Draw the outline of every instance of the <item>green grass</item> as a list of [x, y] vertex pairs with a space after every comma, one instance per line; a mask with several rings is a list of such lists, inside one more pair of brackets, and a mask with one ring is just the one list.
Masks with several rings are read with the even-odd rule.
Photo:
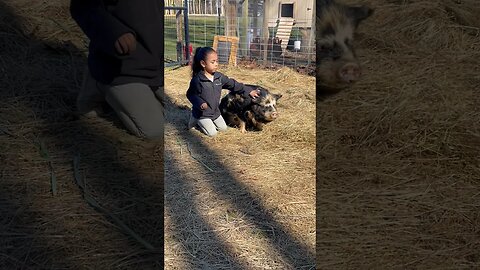
[[[218, 17], [214, 16], [189, 16], [189, 40], [194, 49], [200, 46], [213, 46], [213, 40], [215, 35], [224, 35], [224, 24], [225, 18], [220, 16], [220, 23]], [[165, 16], [165, 29], [164, 33], [165, 43], [165, 59], [176, 61], [176, 54], [177, 56], [176, 47], [177, 38], [176, 31], [176, 20], [174, 16]], [[292, 40], [296, 40], [302, 37], [301, 31], [298, 28], [294, 27], [290, 37]], [[274, 28], [269, 28], [270, 32], [274, 32]], [[185, 29], [182, 29], [182, 34], [184, 34]], [[240, 23], [241, 18], [238, 18]], [[252, 21], [252, 18], [248, 19]]]
[[[220, 19], [220, 26], [218, 23], [218, 17], [211, 17], [189, 16], [189, 36], [190, 42], [194, 48], [201, 46], [213, 46], [213, 39], [215, 35], [223, 35], [224, 31], [224, 19], [222, 16]], [[177, 39], [176, 32], [176, 22], [175, 17], [166, 16], [165, 21], [165, 58], [176, 60], [176, 43]], [[184, 29], [182, 29], [182, 33], [184, 33]]]

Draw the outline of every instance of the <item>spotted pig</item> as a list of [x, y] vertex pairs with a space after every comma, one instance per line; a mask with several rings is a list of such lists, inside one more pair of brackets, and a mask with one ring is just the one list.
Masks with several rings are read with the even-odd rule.
[[354, 50], [354, 34], [360, 22], [369, 17], [373, 13], [373, 9], [366, 6], [352, 6], [339, 3], [333, 0], [318, 0], [316, 6], [316, 31], [317, 37], [316, 42], [317, 58], [316, 65], [317, 87], [317, 93], [329, 90], [338, 90], [348, 86], [360, 78], [362, 71]]
[[245, 98], [238, 94], [229, 93], [221, 99], [220, 106], [221, 113], [227, 124], [232, 127], [238, 127], [243, 134], [248, 130], [257, 131], [263, 130], [263, 125], [274, 120], [278, 117], [277, 105], [277, 100], [281, 98], [282, 94], [275, 94], [271, 93], [265, 88], [255, 85], [245, 85], [259, 91], [259, 96], [253, 100], [251, 97]]

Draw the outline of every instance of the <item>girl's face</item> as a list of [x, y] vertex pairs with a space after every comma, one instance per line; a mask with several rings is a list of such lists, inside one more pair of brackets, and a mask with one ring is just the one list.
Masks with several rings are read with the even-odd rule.
[[218, 68], [218, 57], [216, 52], [210, 52], [206, 57], [205, 61], [201, 60], [203, 61], [200, 62], [205, 71], [211, 75], [213, 75], [216, 71]]

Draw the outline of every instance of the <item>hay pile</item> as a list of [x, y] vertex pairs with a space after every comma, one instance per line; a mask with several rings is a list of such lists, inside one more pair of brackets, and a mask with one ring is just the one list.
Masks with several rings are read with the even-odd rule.
[[448, 1], [391, 1], [367, 0], [345, 2], [366, 3], [376, 9], [374, 15], [360, 26], [356, 41], [357, 51], [364, 68], [364, 78], [353, 87], [318, 104], [317, 125], [317, 193], [317, 264], [319, 269], [369, 269], [416, 268], [421, 269], [476, 268], [480, 267], [479, 204], [477, 196], [480, 191], [480, 97], [478, 93], [480, 82], [480, 22], [478, 0]]
[[315, 116], [314, 77], [302, 75], [289, 69], [270, 70], [235, 68], [221, 68], [221, 72], [232, 78], [245, 83], [258, 84], [284, 96], [278, 102], [279, 119], [266, 125], [264, 131], [241, 134], [238, 129], [231, 129], [212, 138], [208, 138], [196, 130], [186, 130], [191, 105], [184, 95], [191, 79], [189, 67], [179, 69], [166, 71], [167, 123], [165, 137], [165, 210], [165, 266], [169, 269], [251, 269], [309, 269], [314, 267], [315, 219]]
[[[95, 119], [78, 118], [73, 112], [75, 100], [84, 73], [86, 39], [71, 19], [68, 10], [69, 1], [61, 0], [35, 2], [6, 0], [0, 2], [0, 77], [3, 84], [0, 93], [0, 200], [0, 269], [158, 269], [162, 268], [164, 235], [163, 146], [162, 142], [145, 142], [127, 134], [111, 116]], [[312, 266], [314, 262], [314, 136], [314, 78], [299, 75], [288, 70], [272, 71], [227, 71], [239, 80], [261, 84], [284, 94], [281, 119], [267, 127], [264, 133], [241, 135], [232, 130], [212, 141], [182, 129], [187, 111], [172, 104], [182, 99], [188, 75], [184, 69], [169, 74], [181, 87], [170, 89], [167, 98], [167, 168], [167, 177], [170, 181], [165, 194], [170, 203], [166, 205], [167, 238], [167, 265], [170, 269], [205, 268], [240, 266], [277, 269], [292, 266]], [[260, 74], [265, 80], [250, 79]]]
[[[159, 268], [163, 263], [163, 145], [159, 142], [148, 142], [139, 141], [113, 125], [109, 119], [78, 119], [73, 113], [76, 94], [79, 88], [85, 67], [85, 37], [70, 18], [68, 9], [69, 1], [13, 1], [0, 1], [0, 79], [2, 83], [0, 96], [0, 269], [131, 269], [135, 267], [143, 269]], [[77, 182], [82, 182], [83, 193]]]

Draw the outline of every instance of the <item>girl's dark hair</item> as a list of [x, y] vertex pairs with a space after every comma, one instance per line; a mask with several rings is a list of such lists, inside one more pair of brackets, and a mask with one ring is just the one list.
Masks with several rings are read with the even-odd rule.
[[213, 48], [209, 47], [200, 47], [196, 48], [192, 63], [192, 77], [196, 75], [201, 71], [203, 70], [203, 68], [200, 63], [202, 60], [205, 61], [207, 57], [207, 55], [215, 51]]

